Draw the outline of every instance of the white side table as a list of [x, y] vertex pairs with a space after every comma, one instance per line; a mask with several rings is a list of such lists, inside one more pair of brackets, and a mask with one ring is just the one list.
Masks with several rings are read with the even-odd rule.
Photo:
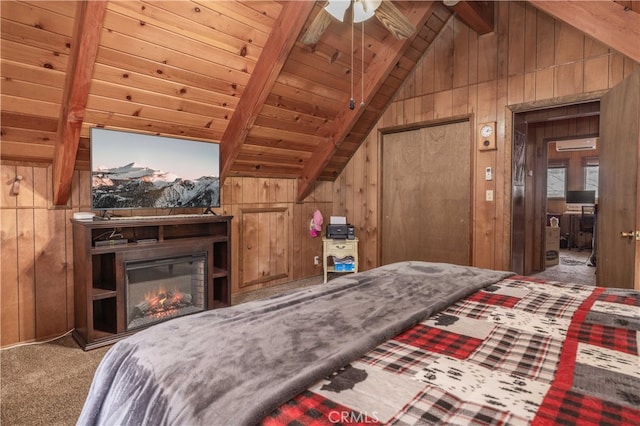
[[[350, 273], [354, 273], [358, 272], [358, 238], [352, 239], [330, 239], [323, 236], [323, 260], [324, 282], [325, 284], [327, 281], [327, 272]], [[347, 256], [352, 256], [354, 260], [354, 269], [347, 271], [336, 271], [334, 266], [328, 266], [327, 258], [330, 256], [335, 256], [339, 258], [343, 258]]]

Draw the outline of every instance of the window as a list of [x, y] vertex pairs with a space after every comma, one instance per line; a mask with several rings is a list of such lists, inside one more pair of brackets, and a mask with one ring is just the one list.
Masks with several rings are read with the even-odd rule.
[[547, 170], [547, 198], [565, 199], [566, 183], [566, 165], [561, 163], [555, 164], [549, 164]]
[[584, 174], [585, 190], [596, 190], [596, 200], [598, 197], [599, 167], [599, 162], [598, 158], [586, 158], [584, 162]]

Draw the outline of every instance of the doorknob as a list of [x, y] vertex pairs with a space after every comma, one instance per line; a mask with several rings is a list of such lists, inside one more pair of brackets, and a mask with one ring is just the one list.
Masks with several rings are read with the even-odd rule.
[[635, 238], [636, 240], [640, 240], [640, 231], [633, 232], [635, 231], [632, 230], [628, 232], [621, 232], [620, 235], [623, 238], [627, 238], [631, 239]]

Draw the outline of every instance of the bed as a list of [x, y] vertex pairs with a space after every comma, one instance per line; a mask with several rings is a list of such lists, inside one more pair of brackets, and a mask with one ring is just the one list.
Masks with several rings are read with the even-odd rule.
[[115, 344], [107, 353], [98, 368], [78, 422], [82, 425], [173, 425], [262, 424], [266, 425], [349, 424], [640, 424], [640, 292], [537, 280], [500, 271], [438, 263], [399, 262], [271, 298], [179, 318], [148, 328]]

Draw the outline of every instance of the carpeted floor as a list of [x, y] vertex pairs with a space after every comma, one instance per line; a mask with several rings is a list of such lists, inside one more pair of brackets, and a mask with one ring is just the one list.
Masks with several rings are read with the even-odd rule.
[[[77, 344], [70, 334], [47, 343], [33, 344], [4, 349], [0, 353], [0, 385], [1, 389], [0, 406], [0, 424], [4, 426], [30, 425], [75, 425], [83, 405], [96, 369], [109, 346], [85, 352]], [[322, 276], [316, 276], [261, 290], [251, 292], [233, 297], [232, 304], [237, 304], [268, 297], [284, 292], [322, 283]]]
[[[78, 417], [89, 389], [95, 370], [109, 346], [85, 352], [80, 348], [69, 334], [53, 341], [46, 343], [20, 346], [0, 351], [0, 379], [1, 391], [0, 406], [1, 416], [0, 425], [74, 425]], [[561, 253], [561, 261], [559, 265], [547, 268], [544, 272], [534, 275], [545, 279], [575, 282], [595, 283], [595, 268], [585, 266], [589, 252], [568, 251]], [[266, 289], [239, 295], [232, 298], [232, 305], [268, 297], [307, 286], [321, 284], [323, 277], [317, 276]]]
[[595, 285], [596, 281], [596, 268], [586, 265], [591, 252], [588, 250], [581, 251], [560, 249], [560, 260], [558, 265], [550, 266], [544, 271], [531, 275], [535, 277], [550, 280], [580, 283], [591, 285]]
[[[276, 286], [232, 296], [232, 305], [236, 305], [240, 303], [267, 298], [277, 294], [313, 285], [321, 284], [323, 281], [323, 276], [314, 276]], [[336, 274], [329, 274], [328, 281], [338, 275]]]
[[81, 349], [69, 334], [51, 342], [4, 349], [0, 354], [1, 420], [1, 425], [73, 425], [78, 417], [96, 368], [108, 347], [101, 348], [86, 352]]

